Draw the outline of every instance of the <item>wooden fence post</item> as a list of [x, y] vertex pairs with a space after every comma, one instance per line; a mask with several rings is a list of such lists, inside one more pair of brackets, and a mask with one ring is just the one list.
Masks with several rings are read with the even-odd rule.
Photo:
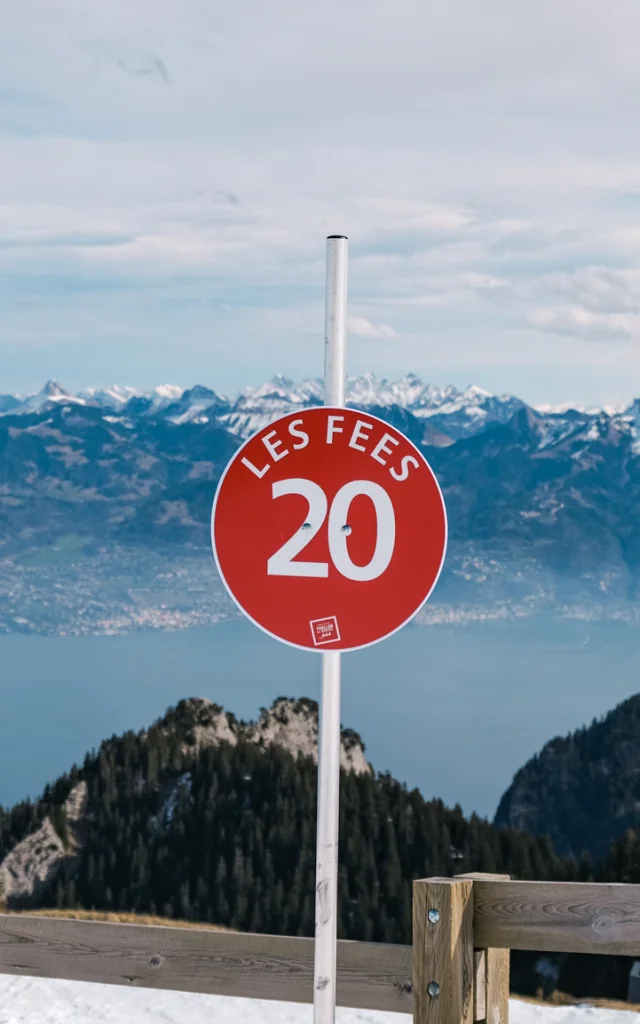
[[473, 881], [464, 879], [432, 878], [413, 882], [413, 968], [414, 1024], [473, 1024], [473, 908], [472, 897]]
[[[486, 1024], [508, 1024], [509, 977], [510, 963], [510, 953], [508, 949], [494, 948], [478, 949], [474, 944], [474, 1021], [486, 1021]], [[510, 875], [485, 873], [469, 873], [454, 877], [474, 881], [509, 881]]]

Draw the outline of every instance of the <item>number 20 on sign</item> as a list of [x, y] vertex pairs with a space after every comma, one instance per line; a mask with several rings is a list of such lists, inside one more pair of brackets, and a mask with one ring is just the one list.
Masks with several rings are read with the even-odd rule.
[[214, 501], [211, 526], [213, 548], [220, 575], [232, 598], [248, 618], [273, 637], [296, 647], [320, 652], [356, 650], [380, 641], [405, 625], [427, 600], [439, 576], [446, 550], [447, 530], [445, 506], [436, 478], [420, 450], [400, 432], [378, 418], [351, 409], [320, 407], [286, 415], [255, 434], [233, 456], [220, 481]]

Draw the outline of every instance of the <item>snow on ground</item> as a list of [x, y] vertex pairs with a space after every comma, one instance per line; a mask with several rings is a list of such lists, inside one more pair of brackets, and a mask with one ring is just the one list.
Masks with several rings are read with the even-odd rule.
[[[27, 978], [0, 977], [0, 1024], [312, 1024], [313, 1008], [296, 1004], [178, 993], [62, 981]], [[640, 1024], [640, 1013], [583, 1006], [549, 1007], [510, 1000], [510, 1024]], [[359, 1010], [337, 1009], [336, 1024], [411, 1024], [410, 1015]]]

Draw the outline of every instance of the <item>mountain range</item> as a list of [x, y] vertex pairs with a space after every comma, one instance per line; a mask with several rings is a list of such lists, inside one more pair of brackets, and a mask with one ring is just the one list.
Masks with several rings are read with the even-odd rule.
[[[348, 402], [399, 427], [424, 451], [442, 486], [448, 510], [450, 544], [446, 566], [435, 596], [443, 602], [477, 601], [518, 608], [524, 613], [535, 607], [592, 607], [615, 603], [629, 609], [637, 594], [640, 577], [640, 542], [636, 525], [640, 506], [640, 400], [622, 410], [534, 409], [512, 395], [495, 396], [478, 389], [436, 388], [411, 375], [393, 383], [369, 375], [349, 381]], [[211, 501], [222, 469], [243, 438], [284, 413], [318, 404], [322, 396], [322, 382], [309, 380], [296, 385], [279, 376], [261, 387], [247, 388], [232, 401], [201, 385], [186, 390], [168, 385], [145, 393], [121, 386], [72, 394], [51, 381], [37, 395], [0, 397], [0, 565], [16, 564], [25, 553], [65, 547], [78, 555], [115, 550], [119, 545], [156, 550], [169, 544], [206, 552]]]
[[[145, 392], [129, 387], [92, 388], [76, 393], [68, 392], [58, 383], [50, 380], [36, 395], [0, 395], [0, 414], [34, 413], [61, 405], [92, 406], [130, 422], [145, 417], [160, 417], [173, 424], [204, 423], [213, 420], [244, 439], [280, 415], [323, 402], [323, 384], [321, 380], [305, 380], [297, 384], [282, 376], [277, 376], [262, 386], [245, 388], [235, 399], [230, 399], [207, 387], [197, 385], [189, 389], [167, 384]], [[494, 396], [474, 386], [461, 391], [452, 386], [440, 388], [424, 383], [414, 374], [393, 382], [367, 375], [347, 381], [347, 403], [354, 407], [368, 409], [375, 407], [405, 409], [421, 420], [432, 421], [436, 431], [444, 427], [443, 442], [470, 435], [492, 422], [504, 422], [524, 403], [510, 396]]]
[[[186, 388], [175, 385], [165, 385], [146, 391], [127, 386], [92, 388], [73, 393], [54, 381], [47, 382], [40, 392], [26, 395], [8, 394], [0, 396], [0, 415], [37, 412], [59, 405], [94, 406], [134, 421], [143, 416], [159, 416], [177, 425], [192, 422], [203, 423], [214, 419], [232, 433], [246, 438], [279, 416], [303, 408], [320, 404], [323, 400], [323, 382], [319, 379], [307, 379], [296, 383], [279, 374], [264, 385], [245, 388], [233, 399], [202, 385]], [[451, 385], [440, 387], [424, 382], [413, 373], [393, 382], [367, 373], [360, 377], [347, 379], [346, 403], [355, 408], [403, 409], [433, 427], [435, 433], [442, 429], [442, 444], [470, 436], [496, 423], [503, 423], [527, 404], [512, 395], [494, 395], [474, 385], [461, 390]], [[581, 416], [591, 419], [603, 412], [628, 425], [636, 417], [636, 408], [634, 402], [627, 408], [606, 406], [595, 410], [569, 404], [555, 406], [542, 405], [534, 409], [551, 424]]]

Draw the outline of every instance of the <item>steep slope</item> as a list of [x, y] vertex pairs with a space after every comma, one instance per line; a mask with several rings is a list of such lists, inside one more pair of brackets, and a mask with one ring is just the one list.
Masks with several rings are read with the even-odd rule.
[[521, 409], [508, 422], [446, 448], [428, 449], [428, 456], [444, 491], [453, 541], [476, 544], [479, 549], [510, 560], [534, 558], [554, 571], [587, 581], [595, 573], [600, 592], [616, 592], [623, 598], [635, 593], [636, 578], [640, 565], [640, 541], [633, 523], [640, 499], [640, 462], [635, 455], [633, 438], [623, 426], [604, 414], [591, 423], [552, 424], [529, 409]]
[[140, 543], [172, 541], [206, 543], [206, 523], [217, 478], [239, 442], [215, 423], [174, 425], [165, 421], [142, 419], [134, 426], [126, 417], [107, 414], [94, 406], [70, 406], [62, 404], [35, 414], [8, 415], [0, 418], [0, 555], [54, 542], [67, 534], [80, 534], [100, 543], [117, 540]]
[[[187, 762], [197, 757], [204, 751], [225, 744], [235, 747], [239, 744], [252, 744], [262, 750], [279, 747], [295, 759], [302, 757], [317, 762], [318, 738], [318, 705], [314, 700], [279, 697], [269, 708], [262, 708], [257, 722], [242, 722], [206, 698], [185, 699], [148, 730], [139, 735], [140, 742], [150, 747], [172, 745]], [[63, 779], [55, 785], [55, 795], [45, 797], [40, 803], [41, 815], [24, 820], [26, 805], [20, 805], [16, 810], [17, 828], [25, 831], [25, 837], [16, 842], [11, 834], [3, 839], [0, 830], [0, 897], [10, 905], [31, 907], [46, 899], [63, 868], [74, 875], [80, 857], [86, 828], [88, 790], [86, 780], [74, 781], [76, 776], [72, 772], [70, 793], [61, 801], [61, 793], [69, 787]], [[370, 775], [372, 771], [364, 756], [364, 745], [359, 735], [349, 728], [341, 733], [341, 766], [344, 771]], [[161, 786], [163, 805], [154, 819], [159, 822], [172, 814], [184, 783], [184, 773]], [[3, 847], [10, 850], [2, 860]]]
[[521, 768], [501, 800], [495, 818], [495, 826], [516, 828], [539, 834], [549, 834], [559, 852], [578, 855], [584, 850], [599, 859], [628, 828], [640, 829], [640, 694], [622, 703], [601, 719], [563, 738], [555, 738], [545, 745], [542, 751]]
[[[47, 905], [135, 911], [209, 921], [253, 930], [306, 935], [313, 931], [316, 771], [313, 754], [316, 709], [312, 702], [278, 700], [253, 723], [240, 722], [217, 706], [201, 700], [184, 700], [147, 730], [110, 739], [52, 787], [36, 805], [24, 804], [0, 815], [0, 854], [4, 873], [20, 859], [26, 873], [29, 850], [46, 839], [52, 848], [48, 887], [42, 870], [28, 894], [24, 887], [7, 892], [10, 906], [36, 902]], [[407, 942], [411, 930], [411, 879], [426, 874], [447, 874], [467, 870], [505, 870], [520, 877], [573, 878], [575, 866], [556, 857], [547, 840], [496, 828], [476, 818], [466, 821], [459, 808], [449, 810], [439, 801], [425, 801], [416, 789], [410, 792], [387, 774], [375, 777], [364, 761], [361, 741], [355, 732], [343, 732], [343, 753], [357, 770], [344, 771], [341, 782], [340, 933], [357, 938]], [[68, 821], [70, 801], [78, 809], [78, 786], [86, 785], [86, 805], [81, 801], [82, 840], [72, 848], [59, 832]]]
[[54, 813], [56, 827], [49, 815], [44, 817], [41, 825], [15, 846], [0, 864], [0, 899], [7, 904], [24, 906], [35, 905], [47, 894], [62, 868], [72, 864], [80, 849], [87, 802], [87, 783], [82, 781], [73, 786], [62, 806], [54, 805], [58, 813]]

